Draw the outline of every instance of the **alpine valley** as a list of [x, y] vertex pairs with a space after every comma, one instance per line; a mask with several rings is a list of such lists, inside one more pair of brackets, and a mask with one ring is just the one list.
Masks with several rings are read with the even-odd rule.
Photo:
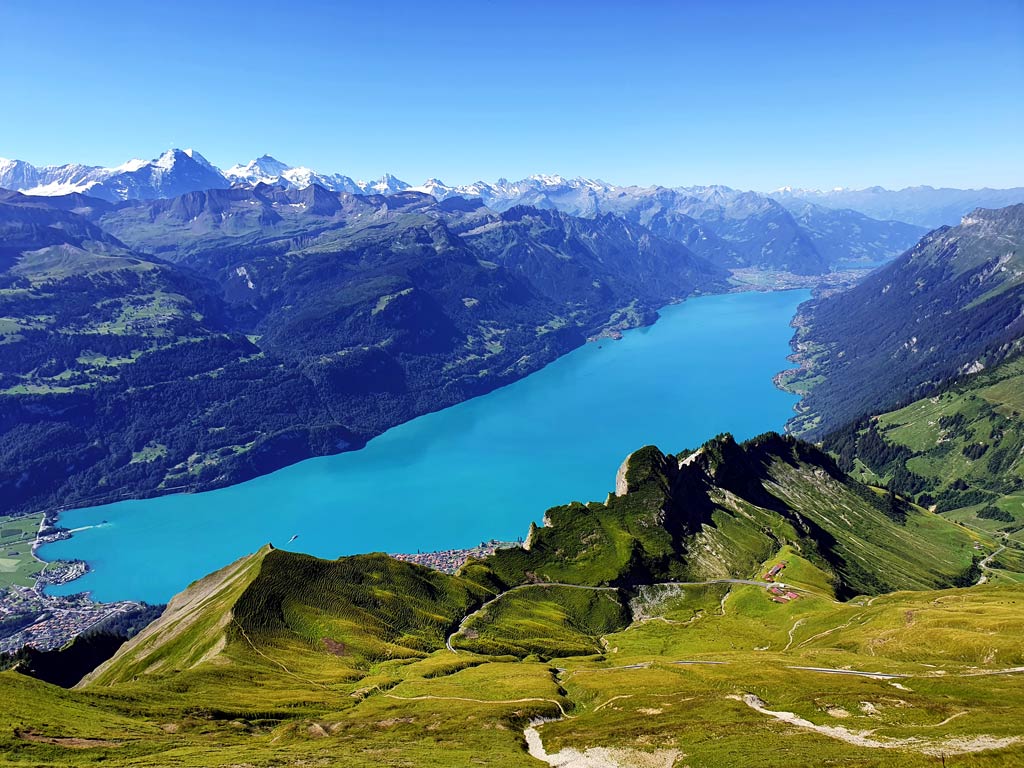
[[[761, 193], [720, 187], [635, 187], [554, 175], [450, 187], [435, 179], [415, 187], [389, 175], [373, 183], [286, 165], [268, 156], [221, 171], [192, 149], [109, 168], [0, 161], [0, 640], [8, 650], [0, 677], [0, 766], [553, 766], [595, 768], [770, 765], [1012, 768], [1024, 763], [1024, 189], [783, 190]], [[469, 551], [316, 558], [277, 540], [191, 583], [165, 606], [53, 596], [45, 590], [104, 563], [41, 562], [38, 547], [69, 536], [59, 515], [69, 509], [238, 484], [312, 457], [355, 451], [392, 428], [524, 379], [587, 343], [619, 344], [624, 331], [656, 323], [665, 306], [715, 294], [810, 288], [792, 321], [791, 368], [776, 375], [776, 384], [801, 398], [791, 418], [756, 435], [678, 436], [671, 445], [622, 445], [623, 462], [601, 496], [534, 510], [518, 541], [487, 542]], [[628, 414], [643, 397], [661, 414], [708, 407], [677, 396], [653, 397], [639, 376], [628, 397], [601, 406]], [[604, 423], [597, 407], [591, 425], [557, 440], [567, 463]], [[467, 492], [442, 467], [431, 493], [443, 503]], [[510, 470], [498, 449], [480, 457], [478, 471], [491, 478]], [[404, 467], [397, 461], [379, 494], [403, 482]], [[725, 375], [694, 362], [694, 375]], [[558, 461], [535, 470], [558, 478]]]

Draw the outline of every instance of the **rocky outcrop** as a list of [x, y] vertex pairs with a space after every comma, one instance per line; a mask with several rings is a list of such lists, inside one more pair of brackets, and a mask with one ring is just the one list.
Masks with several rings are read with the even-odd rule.
[[617, 472], [615, 483], [615, 496], [619, 497], [624, 496], [629, 492], [629, 488], [627, 480], [627, 475], [629, 468], [629, 462], [633, 455], [632, 453], [624, 459]]

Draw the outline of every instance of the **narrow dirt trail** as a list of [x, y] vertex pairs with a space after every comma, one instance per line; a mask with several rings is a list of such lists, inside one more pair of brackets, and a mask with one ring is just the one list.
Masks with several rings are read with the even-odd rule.
[[860, 747], [910, 750], [933, 756], [964, 754], [1004, 748], [1020, 741], [1020, 737], [997, 737], [986, 735], [952, 738], [940, 741], [930, 741], [915, 737], [904, 738], [876, 736], [872, 730], [856, 731], [840, 726], [818, 725], [791, 712], [771, 710], [758, 696], [749, 693], [741, 695], [731, 695], [726, 697], [742, 702], [752, 709], [782, 722]]
[[794, 623], [789, 630], [788, 635], [788, 640], [787, 644], [782, 651], [788, 651], [792, 646], [794, 642], [794, 634], [801, 624], [807, 619], [803, 618], [799, 618]]
[[[462, 618], [455, 631], [448, 635], [445, 642], [447, 650], [453, 653], [458, 653], [453, 644], [454, 639], [463, 631], [468, 623], [476, 616], [481, 614], [490, 606], [510, 593], [530, 588], [559, 587], [600, 591], [620, 592], [620, 588], [614, 587], [589, 586], [555, 582], [543, 582], [518, 585], [496, 595], [488, 600], [479, 607]], [[661, 582], [651, 585], [636, 585], [640, 587], [647, 586], [704, 586], [720, 584], [734, 584], [758, 586], [769, 588], [773, 583], [756, 580], [726, 578], [692, 582]], [[723, 616], [725, 611], [725, 601], [731, 593], [731, 589], [723, 597], [720, 604], [720, 609]]]
[[467, 697], [427, 695], [411, 696], [401, 696], [396, 694], [384, 693], [381, 697], [404, 701], [423, 701], [427, 700], [448, 701], [456, 701], [481, 704], [498, 704], [502, 705], [540, 702], [554, 704], [559, 710], [564, 718], [573, 718], [565, 710], [563, 704], [557, 700], [540, 697], [531, 697], [503, 700], [487, 700]]
[[975, 583], [975, 586], [985, 584], [988, 580], [988, 574], [985, 572], [989, 570], [990, 564], [994, 558], [1006, 549], [1006, 545], [1002, 545], [978, 563], [981, 571], [978, 579]]

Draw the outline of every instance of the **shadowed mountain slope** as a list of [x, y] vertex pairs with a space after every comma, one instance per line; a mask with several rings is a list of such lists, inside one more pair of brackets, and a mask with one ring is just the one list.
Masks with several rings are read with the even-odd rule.
[[784, 381], [796, 391], [807, 392], [790, 427], [797, 432], [817, 437], [862, 415], [881, 411], [926, 393], [928, 389], [951, 377], [992, 364], [1019, 348], [1024, 322], [1024, 204], [996, 210], [976, 210], [955, 227], [945, 227], [928, 234], [910, 251], [847, 291], [814, 300], [801, 308], [794, 346], [802, 370], [788, 375]]

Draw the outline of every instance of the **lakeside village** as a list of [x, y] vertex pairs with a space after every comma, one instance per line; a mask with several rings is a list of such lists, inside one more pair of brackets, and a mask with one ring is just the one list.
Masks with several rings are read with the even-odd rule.
[[38, 514], [26, 518], [0, 521], [0, 559], [4, 566], [0, 572], [0, 577], [6, 577], [0, 584], [0, 653], [16, 652], [26, 645], [41, 651], [58, 650], [80, 634], [99, 629], [116, 617], [142, 609], [142, 603], [130, 601], [100, 603], [92, 600], [86, 592], [66, 597], [45, 595], [45, 586], [67, 583], [85, 574], [89, 568], [84, 561], [44, 561], [37, 554], [38, 548], [45, 544], [70, 537], [70, 531], [55, 526], [55, 519]]
[[[45, 595], [45, 586], [70, 582], [87, 573], [88, 567], [84, 561], [65, 561], [47, 562], [38, 557], [36, 550], [44, 544], [70, 537], [71, 531], [55, 526], [55, 520], [36, 514], [40, 524], [27, 528], [32, 519], [26, 518], [17, 538], [11, 535], [12, 529], [3, 529], [2, 525], [12, 525], [12, 520], [0, 525], [0, 532], [6, 532], [0, 548], [0, 555], [10, 563], [23, 566], [27, 583], [0, 583], [0, 653], [12, 653], [27, 645], [42, 651], [59, 649], [79, 635], [98, 630], [117, 617], [145, 609], [145, 604], [132, 601], [105, 603], [95, 602], [86, 592], [64, 597]], [[471, 548], [412, 553], [393, 553], [392, 557], [454, 575], [467, 560], [487, 557], [499, 549], [523, 546], [522, 538], [516, 541], [489, 540]], [[778, 579], [787, 564], [784, 560], [772, 566], [763, 576], [772, 600], [778, 603], [787, 603], [800, 597]]]
[[477, 547], [466, 549], [455, 549], [433, 552], [410, 554], [391, 554], [390, 556], [396, 559], [421, 565], [453, 575], [468, 559], [479, 559], [493, 554], [497, 549], [518, 547], [523, 545], [521, 538], [514, 542], [504, 542], [492, 539], [488, 542], [481, 542]]

